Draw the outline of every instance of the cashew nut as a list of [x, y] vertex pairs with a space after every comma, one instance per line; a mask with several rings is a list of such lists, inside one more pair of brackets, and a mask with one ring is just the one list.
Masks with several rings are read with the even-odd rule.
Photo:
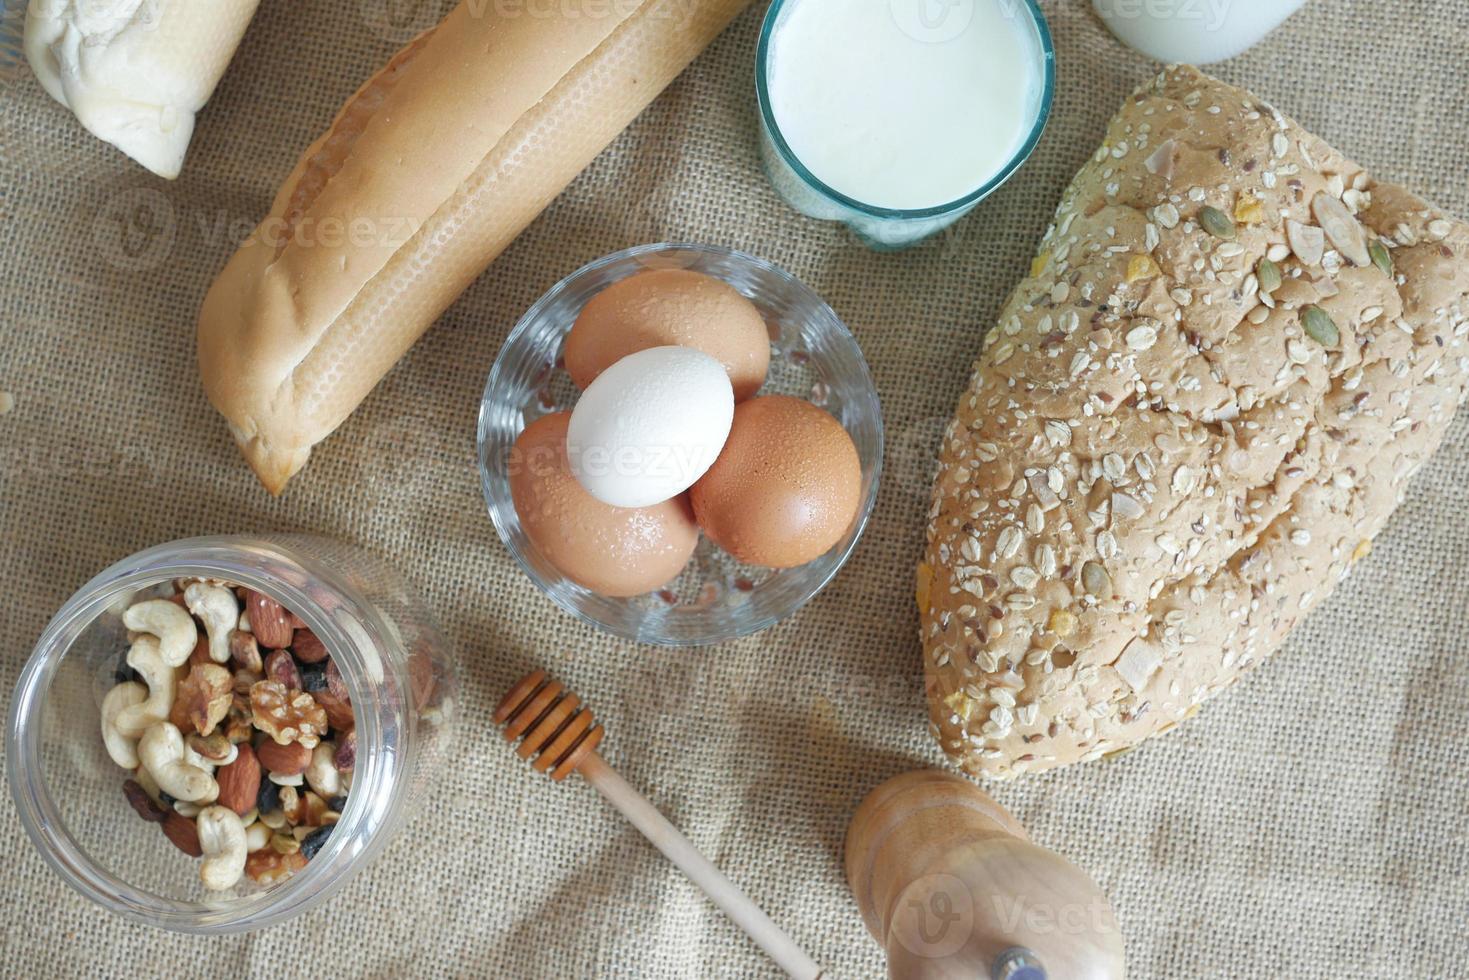
[[132, 606], [124, 613], [123, 622], [128, 629], [138, 633], [151, 634], [159, 640], [161, 657], [169, 667], [179, 667], [187, 661], [197, 642], [197, 628], [190, 614], [171, 601], [156, 599], [138, 603]]
[[203, 621], [208, 635], [210, 657], [214, 662], [222, 664], [229, 660], [229, 639], [231, 632], [237, 628], [241, 611], [239, 604], [231, 591], [223, 587], [197, 582], [187, 586], [184, 595], [188, 610]]
[[143, 703], [147, 698], [147, 690], [142, 683], [130, 682], [117, 683], [104, 698], [101, 707], [101, 725], [103, 741], [109, 757], [118, 765], [126, 769], [136, 769], [139, 764], [137, 753], [137, 735], [127, 736], [117, 729], [117, 717], [124, 709]]
[[204, 859], [200, 868], [200, 875], [205, 888], [214, 891], [222, 891], [233, 887], [243, 876], [248, 849], [246, 829], [241, 820], [232, 810], [221, 806], [211, 806], [201, 811], [197, 818], [197, 828], [200, 846]]
[[153, 778], [162, 791], [178, 800], [197, 803], [210, 803], [218, 797], [218, 786], [210, 771], [188, 762], [188, 751], [178, 727], [165, 721], [153, 725], [144, 732], [138, 744], [138, 753], [143, 766]]
[[331, 799], [339, 795], [341, 786], [341, 776], [334, 763], [335, 744], [331, 742], [320, 742], [314, 749], [308, 766], [304, 773], [306, 781], [315, 792], [324, 799]]
[[114, 718], [114, 728], [125, 737], [138, 738], [148, 728], [167, 718], [175, 698], [176, 682], [175, 668], [168, 665], [160, 654], [160, 641], [154, 636], [146, 634], [138, 637], [130, 649], [125, 662], [142, 676], [148, 688], [148, 695], [145, 701], [122, 708]]

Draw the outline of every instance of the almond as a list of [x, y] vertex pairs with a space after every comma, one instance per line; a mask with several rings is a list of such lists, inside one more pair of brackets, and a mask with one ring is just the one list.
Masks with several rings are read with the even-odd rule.
[[216, 778], [219, 788], [217, 804], [233, 811], [242, 817], [255, 807], [261, 779], [261, 765], [251, 745], [246, 743], [238, 745], [238, 754], [235, 760], [217, 771]]
[[208, 634], [201, 630], [197, 642], [186, 663], [190, 667], [213, 663], [210, 653]]
[[320, 639], [310, 629], [297, 629], [294, 635], [291, 648], [296, 657], [303, 663], [312, 664], [319, 663], [327, 659], [328, 651]]
[[350, 702], [333, 694], [330, 690], [313, 691], [311, 695], [325, 712], [326, 718], [331, 728], [339, 733], [351, 730], [355, 727], [355, 716]]
[[261, 646], [270, 649], [282, 649], [290, 646], [294, 632], [288, 614], [278, 602], [253, 590], [246, 590], [246, 611], [253, 634]]
[[170, 811], [161, 822], [160, 826], [165, 836], [180, 850], [192, 857], [202, 857], [202, 852], [195, 820], [184, 817], [175, 811]]
[[298, 743], [283, 745], [273, 741], [265, 741], [258, 747], [257, 756], [260, 764], [270, 773], [281, 776], [292, 776], [302, 774], [310, 763], [311, 753], [310, 749]]

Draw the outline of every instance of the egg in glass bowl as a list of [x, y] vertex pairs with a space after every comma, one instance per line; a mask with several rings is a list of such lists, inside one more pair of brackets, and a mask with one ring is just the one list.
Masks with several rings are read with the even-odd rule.
[[[526, 313], [507, 340], [487, 380], [478, 426], [480, 476], [490, 516], [507, 548], [534, 582], [557, 604], [584, 621], [631, 641], [670, 646], [707, 645], [760, 631], [792, 614], [824, 588], [852, 554], [876, 503], [883, 451], [883, 427], [879, 399], [859, 346], [833, 310], [807, 286], [765, 260], [720, 247], [667, 243], [634, 247], [597, 260], [557, 284]], [[613, 506], [652, 499], [635, 467], [631, 483], [597, 470], [575, 431], [593, 432], [597, 450], [639, 416], [645, 416], [672, 448], [679, 476], [661, 487], [690, 489], [644, 508]], [[718, 329], [683, 330], [661, 305], [671, 283], [678, 306], [700, 310]], [[638, 355], [651, 362], [645, 372], [629, 373], [624, 365]], [[588, 397], [609, 380], [610, 408]], [[677, 390], [690, 375], [702, 380], [680, 396]], [[631, 548], [632, 560], [608, 561], [621, 548]], [[798, 522], [813, 526], [803, 542], [794, 531]], [[650, 394], [627, 393], [628, 385], [645, 383]], [[725, 424], [722, 405], [727, 397], [733, 407]], [[783, 552], [769, 543], [791, 538]]]

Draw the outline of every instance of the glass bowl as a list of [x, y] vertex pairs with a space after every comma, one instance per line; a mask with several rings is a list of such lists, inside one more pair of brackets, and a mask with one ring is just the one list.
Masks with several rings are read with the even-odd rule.
[[[755, 77], [760, 121], [760, 152], [766, 174], [776, 192], [795, 210], [813, 219], [840, 222], [850, 227], [864, 244], [877, 251], [898, 251], [912, 246], [952, 225], [1003, 185], [1029, 159], [1046, 127], [1052, 107], [1056, 82], [1055, 48], [1049, 26], [1037, 0], [1009, 0], [1006, 15], [1024, 17], [1031, 31], [1038, 81], [1032, 105], [1032, 127], [1026, 139], [1006, 165], [975, 190], [955, 201], [925, 209], [894, 209], [864, 203], [833, 188], [812, 173], [791, 148], [778, 123], [772, 103], [769, 78], [772, 40], [793, 6], [792, 0], [773, 0], [766, 14], [758, 41]], [[949, 10], [939, 9], [932, 42], [952, 40], [948, 23], [963, 24], [964, 5], [952, 2]]]
[[[878, 396], [858, 344], [830, 307], [805, 285], [766, 261], [731, 250], [709, 246], [663, 243], [627, 249], [591, 263], [555, 286], [528, 311], [508, 338], [490, 374], [480, 410], [478, 436], [482, 485], [490, 516], [506, 546], [532, 580], [559, 606], [586, 622], [629, 640], [664, 646], [708, 645], [766, 629], [799, 609], [834, 577], [856, 546], [876, 503], [883, 449], [883, 427]], [[598, 595], [560, 575], [525, 535], [512, 502], [508, 468], [511, 447], [525, 426], [541, 416], [571, 409], [579, 395], [560, 361], [564, 340], [584, 306], [604, 287], [640, 272], [667, 268], [690, 269], [728, 282], [758, 307], [771, 333], [771, 369], [762, 393], [801, 396], [832, 414], [852, 436], [861, 462], [862, 484], [858, 513], [844, 538], [823, 556], [801, 567], [779, 571], [743, 565], [704, 538], [681, 576], [663, 590], [626, 600]]]
[[[452, 651], [425, 605], [394, 568], [363, 548], [326, 538], [300, 535], [195, 538], [162, 545], [124, 559], [98, 575], [62, 606], [38, 641], [16, 687], [7, 730], [7, 776], [21, 824], [47, 862], [65, 882], [100, 906], [142, 924], [193, 934], [223, 934], [264, 928], [319, 906], [371, 861], [421, 807], [427, 785], [450, 751], [456, 718], [456, 669]], [[294, 875], [264, 887], [245, 879], [228, 892], [203, 891], [198, 860], [182, 853], [130, 806], [122, 785], [135, 775], [113, 763], [102, 743], [101, 701], [119, 680], [130, 638], [120, 615], [133, 602], [170, 595], [178, 578], [223, 580], [270, 596], [300, 617], [325, 646], [349, 692], [357, 736], [357, 753], [340, 818], [316, 856]]]

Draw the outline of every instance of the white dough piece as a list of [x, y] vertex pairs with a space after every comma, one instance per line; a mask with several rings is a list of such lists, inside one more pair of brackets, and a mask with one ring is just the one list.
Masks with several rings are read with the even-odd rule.
[[32, 0], [27, 14], [24, 41], [25, 53], [40, 83], [52, 97], [72, 110], [85, 128], [158, 175], [173, 180], [179, 174], [193, 134], [196, 115], [207, 102], [228, 65], [260, 0]]

